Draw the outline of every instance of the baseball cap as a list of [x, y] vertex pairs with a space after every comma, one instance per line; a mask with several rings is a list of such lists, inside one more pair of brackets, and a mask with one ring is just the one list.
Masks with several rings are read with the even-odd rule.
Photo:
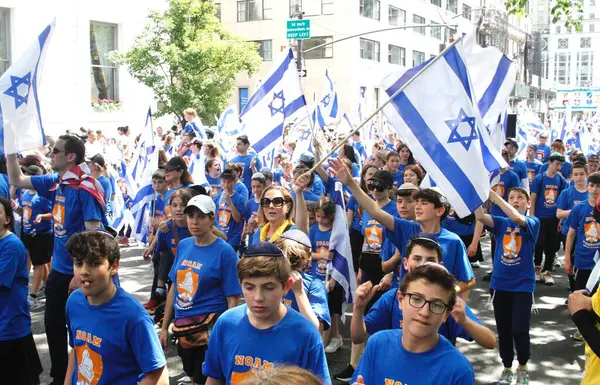
[[300, 230], [296, 229], [292, 229], [283, 233], [280, 237], [282, 238], [291, 240], [310, 248], [312, 247], [311, 242], [309, 238], [305, 233]]
[[305, 152], [300, 156], [299, 161], [303, 162], [304, 163], [310, 163], [314, 162], [314, 155], [308, 152]]
[[375, 173], [371, 178], [372, 183], [373, 182], [377, 182], [383, 187], [387, 189], [392, 188], [394, 181], [392, 174], [389, 171], [381, 170]]
[[189, 200], [184, 212], [186, 214], [190, 212], [192, 208], [198, 209], [205, 214], [214, 214], [216, 210], [216, 206], [212, 198], [207, 195], [196, 195]]
[[599, 156], [595, 154], [592, 154], [588, 156], [588, 162], [600, 162], [600, 158]]
[[101, 154], [96, 154], [87, 160], [98, 165], [104, 168], [106, 165], [104, 158]]
[[273, 244], [269, 242], [261, 242], [263, 243], [258, 243], [251, 246], [247, 249], [242, 258], [259, 257], [279, 257], [284, 258], [283, 251]]
[[518, 149], [519, 148], [518, 144], [515, 139], [511, 138], [507, 138], [504, 144], [505, 146], [510, 145]]
[[178, 170], [183, 170], [187, 169], [185, 162], [182, 157], [177, 156], [170, 159], [165, 166], [165, 170], [167, 171]]
[[557, 161], [564, 162], [565, 160], [564, 156], [561, 154], [557, 152], [555, 152], [551, 154], [548, 159], [550, 161]]

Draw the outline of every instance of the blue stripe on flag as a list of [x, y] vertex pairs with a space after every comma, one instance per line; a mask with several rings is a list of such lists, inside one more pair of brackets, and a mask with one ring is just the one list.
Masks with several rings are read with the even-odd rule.
[[47, 40], [52, 29], [52, 25], [48, 25], [43, 32], [39, 35], [38, 40], [40, 47], [40, 54], [37, 59], [36, 65], [32, 82], [32, 88], [35, 101], [36, 105], [36, 109], [38, 117], [39, 125], [41, 132], [43, 145], [47, 145], [46, 137], [43, 126], [42, 121], [40, 106], [37, 87], [38, 85], [38, 71], [40, 62]]
[[447, 63], [454, 72], [463, 85], [464, 89], [468, 96], [471, 101], [473, 101], [471, 90], [469, 82], [468, 73], [466, 66], [461, 57], [456, 47], [452, 47], [451, 49], [444, 54], [444, 58]]
[[250, 100], [243, 110], [240, 114], [240, 119], [266, 96], [281, 80], [286, 72], [290, 64], [293, 59], [293, 53], [290, 49], [287, 57], [277, 69], [260, 87], [252, 96]]
[[482, 116], [485, 116], [487, 112], [494, 102], [497, 95], [507, 75], [509, 70], [512, 63], [506, 56], [502, 56], [495, 73], [492, 81], [481, 98], [478, 103], [479, 108]]
[[[254, 150], [259, 153], [275, 141], [279, 139], [283, 135], [283, 131], [284, 123], [281, 123], [253, 145]], [[284, 116], [287, 117], [306, 104], [305, 99], [303, 94], [302, 96], [289, 104], [284, 108]]]
[[430, 62], [430, 61], [434, 59], [430, 59], [425, 62], [415, 67], [409, 69], [393, 84], [385, 91], [390, 97], [408, 81]]
[[[481, 200], [471, 181], [444, 146], [438, 139], [436, 135], [427, 124], [403, 91], [391, 103], [405, 122], [407, 127], [417, 139], [435, 164], [440, 165], [444, 165], [444, 173], [453, 177], [447, 179], [464, 201], [465, 205], [472, 211], [481, 205]], [[471, 200], [466, 200], [468, 196]]]

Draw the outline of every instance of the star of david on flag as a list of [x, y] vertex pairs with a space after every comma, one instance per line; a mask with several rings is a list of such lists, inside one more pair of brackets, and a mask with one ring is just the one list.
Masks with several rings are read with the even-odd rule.
[[[382, 83], [390, 97], [412, 80], [383, 110], [385, 117], [400, 135], [433, 181], [441, 189], [456, 212], [461, 217], [467, 216], [487, 200], [490, 188], [489, 174], [503, 167], [507, 166], [497, 149], [493, 145], [481, 117], [469, 75], [471, 68], [467, 66], [465, 59], [465, 47], [460, 38], [441, 56], [409, 70], [390, 74]], [[496, 68], [488, 68], [491, 72]]]
[[306, 102], [297, 73], [292, 50], [288, 48], [281, 60], [275, 62], [271, 72], [260, 85], [248, 102], [241, 113], [239, 119], [244, 126], [243, 133], [247, 135], [251, 145], [254, 149], [265, 167], [272, 167], [275, 152], [283, 135], [285, 125], [299, 116], [306, 116]]
[[42, 32], [19, 59], [14, 62], [0, 78], [0, 154], [11, 154], [45, 145], [46, 141], [42, 121], [38, 90], [46, 51], [55, 27], [54, 19]]

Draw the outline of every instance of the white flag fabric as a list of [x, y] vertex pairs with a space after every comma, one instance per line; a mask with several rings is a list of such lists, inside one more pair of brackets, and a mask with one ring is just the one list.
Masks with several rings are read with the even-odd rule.
[[22, 151], [40, 147], [46, 144], [46, 140], [42, 120], [38, 89], [40, 84], [42, 69], [47, 48], [55, 27], [54, 19], [42, 32], [35, 41], [18, 60], [13, 63], [0, 78], [0, 154], [13, 154]]
[[280, 62], [276, 62], [270, 74], [251, 97], [240, 116], [240, 120], [244, 125], [244, 132], [248, 137], [250, 144], [256, 152], [264, 167], [272, 167], [275, 154], [283, 134], [286, 122], [296, 113], [307, 114], [305, 97], [303, 93], [297, 72], [292, 50], [288, 49], [287, 53]]
[[[463, 46], [460, 40], [441, 57], [433, 63], [416, 78], [384, 108], [383, 112], [390, 123], [402, 137], [428, 174], [445, 195], [459, 217], [466, 217], [487, 200], [490, 188], [489, 173], [507, 165], [493, 145], [481, 118], [462, 51]], [[414, 68], [402, 73], [391, 73], [383, 82], [386, 92], [390, 97], [421, 69]]]
[[[218, 139], [225, 150], [228, 154], [232, 150], [236, 142], [236, 138], [240, 135], [241, 130], [241, 126], [238, 115], [236, 112], [235, 105], [231, 105], [224, 110], [217, 121], [217, 133]], [[224, 157], [227, 154], [223, 154]]]

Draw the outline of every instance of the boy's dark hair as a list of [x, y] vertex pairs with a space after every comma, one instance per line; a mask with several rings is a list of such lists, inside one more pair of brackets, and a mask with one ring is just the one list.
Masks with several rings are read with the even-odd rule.
[[90, 264], [99, 260], [107, 259], [110, 266], [116, 261], [120, 259], [119, 243], [109, 234], [102, 231], [92, 230], [74, 234], [71, 236], [66, 245], [67, 250], [71, 255], [74, 262], [85, 262]]
[[330, 221], [331, 222], [333, 222], [335, 215], [336, 209], [336, 205], [334, 202], [327, 198], [322, 198], [318, 203], [317, 209], [315, 210], [322, 210], [325, 215]]
[[[310, 170], [310, 168], [304, 165], [298, 165], [293, 171], [293, 178], [296, 179]], [[307, 186], [309, 188], [313, 185], [314, 181], [314, 172], [310, 174], [310, 179]]]
[[0, 205], [2, 205], [4, 209], [5, 215], [8, 218], [10, 218], [10, 221], [7, 227], [12, 232], [14, 232], [14, 216], [11, 201], [3, 197], [0, 197]]
[[64, 149], [65, 153], [72, 153], [76, 155], [75, 162], [73, 162], [77, 165], [83, 162], [85, 158], [85, 145], [83, 141], [76, 136], [72, 135], [62, 135], [57, 139], [62, 140], [65, 142]]
[[241, 141], [244, 145], [248, 145], [250, 143], [247, 135], [241, 135], [237, 137], [236, 140]]
[[272, 183], [274, 179], [274, 175], [272, 171], [263, 169], [259, 172], [264, 175], [265, 179], [265, 183]]
[[161, 169], [157, 169], [152, 175], [152, 179], [155, 180], [155, 179], [158, 180], [165, 181], [165, 171]]
[[445, 210], [443, 214], [440, 218], [440, 221], [442, 221], [448, 216], [450, 207], [449, 203], [445, 197], [441, 194], [434, 190], [429, 188], [424, 188], [415, 194], [414, 199], [417, 200], [422, 200], [433, 204], [435, 208], [444, 208]]
[[307, 208], [307, 212], [311, 212], [314, 213], [318, 207], [318, 202], [312, 201], [307, 201], [306, 204]]
[[593, 183], [591, 184], [600, 185], [600, 174], [599, 172], [595, 172], [591, 174], [590, 174], [587, 179], [588, 184]]
[[237, 176], [236, 172], [232, 169], [228, 169], [230, 168], [226, 169], [220, 174], [219, 178], [222, 179], [226, 180], [235, 181], [237, 180]]
[[509, 189], [507, 195], [506, 194], [507, 198], [511, 195], [509, 194], [514, 191], [522, 194], [527, 198], [525, 199], [530, 200], [530, 196], [528, 191], [522, 187], [513, 187]]
[[234, 171], [238, 175], [242, 175], [243, 171], [242, 167], [239, 164], [235, 163], [229, 163], [226, 168], [226, 169], [230, 169]]
[[456, 302], [457, 295], [455, 286], [456, 282], [455, 279], [443, 266], [434, 264], [426, 264], [419, 266], [406, 274], [401, 283], [400, 288], [400, 292], [405, 295], [406, 295], [410, 283], [422, 279], [426, 280], [429, 284], [437, 284], [450, 294], [450, 298], [447, 303], [448, 307], [447, 312], [451, 312]]
[[279, 257], [267, 257], [257, 256], [259, 257], [243, 258], [240, 259], [237, 265], [238, 278], [241, 283], [245, 279], [249, 278], [270, 277], [274, 277], [284, 288], [291, 275], [292, 270], [290, 262], [287, 258]]
[[399, 153], [398, 153], [394, 151], [390, 151], [387, 155], [386, 160], [387, 162], [390, 158], [394, 157], [398, 157], [398, 158], [400, 157]]
[[587, 175], [587, 172], [588, 174], [587, 167], [586, 163], [582, 162], [576, 162], [572, 165], [571, 170], [571, 175], [573, 174], [573, 170], [577, 168], [579, 169], [583, 169]]
[[442, 261], [443, 251], [440, 245], [433, 242], [427, 239], [416, 238], [410, 240], [406, 248], [405, 254], [407, 259], [409, 258], [415, 246], [420, 246], [428, 250], [433, 250], [437, 253], [438, 261]]

